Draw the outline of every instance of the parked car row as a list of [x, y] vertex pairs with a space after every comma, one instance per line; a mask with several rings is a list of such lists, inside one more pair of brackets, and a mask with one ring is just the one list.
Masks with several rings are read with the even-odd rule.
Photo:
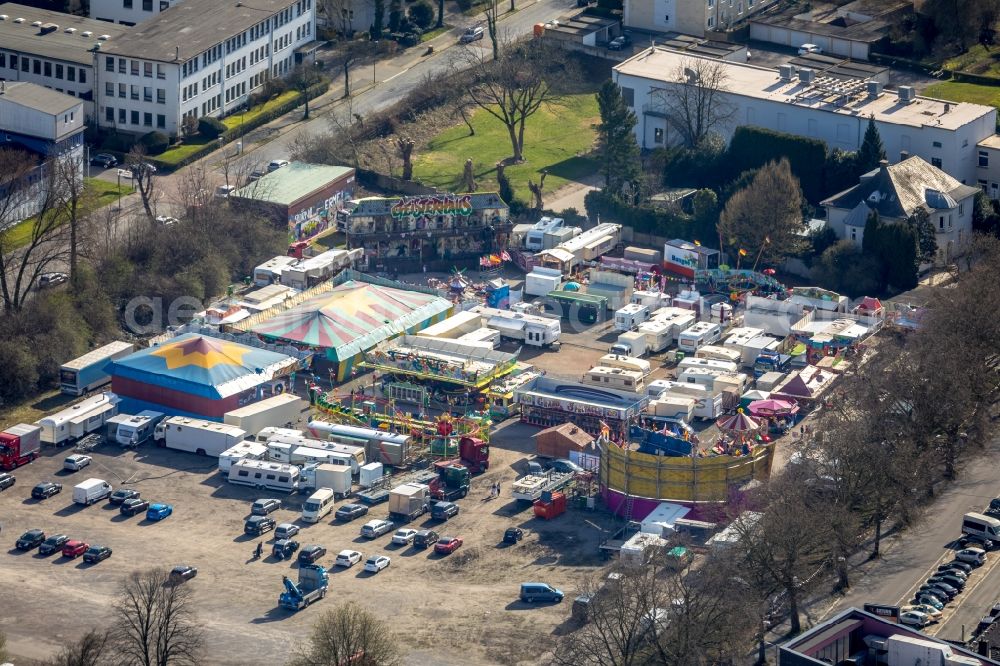
[[64, 558], [73, 559], [82, 555], [85, 563], [97, 563], [111, 556], [112, 548], [103, 545], [91, 544], [81, 540], [71, 539], [68, 535], [62, 534], [47, 536], [42, 529], [31, 529], [22, 534], [15, 543], [16, 549], [25, 552], [38, 548], [38, 555], [45, 556], [60, 552]]
[[973, 569], [986, 563], [986, 550], [972, 546], [956, 551], [954, 560], [943, 564], [916, 590], [913, 601], [915, 605], [902, 607], [899, 622], [921, 628], [937, 621], [944, 607], [958, 596], [964, 589]]

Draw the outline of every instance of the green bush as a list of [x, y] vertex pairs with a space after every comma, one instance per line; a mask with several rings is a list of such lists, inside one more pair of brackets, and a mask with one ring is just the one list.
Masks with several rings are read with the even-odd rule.
[[222, 135], [227, 129], [226, 125], [220, 120], [216, 118], [207, 116], [199, 119], [198, 124], [198, 130], [200, 135], [207, 139], [215, 139]]
[[408, 12], [409, 17], [421, 30], [426, 30], [433, 22], [435, 18], [435, 13], [433, 7], [425, 0], [419, 0], [409, 7]]
[[754, 127], [740, 126], [736, 130], [730, 142], [726, 157], [726, 161], [731, 177], [735, 177], [743, 172], [760, 167], [772, 161], [778, 161], [783, 157], [787, 157], [793, 173], [799, 179], [804, 195], [809, 202], [815, 204], [819, 203], [825, 194], [824, 171], [827, 156], [826, 145], [820, 140]]
[[629, 206], [621, 202], [613, 196], [600, 190], [595, 190], [586, 194], [584, 204], [589, 218], [619, 223], [631, 227], [637, 232], [654, 234], [671, 238], [700, 239], [711, 239], [717, 237], [711, 217], [698, 220], [687, 214], [644, 206]]
[[153, 131], [146, 134], [140, 138], [138, 143], [144, 147], [148, 155], [158, 155], [163, 153], [170, 145], [169, 137], [165, 134], [157, 131]]

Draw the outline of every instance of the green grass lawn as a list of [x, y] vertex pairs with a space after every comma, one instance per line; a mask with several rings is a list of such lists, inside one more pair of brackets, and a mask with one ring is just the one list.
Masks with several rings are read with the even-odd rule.
[[[87, 201], [83, 210], [85, 214], [103, 207], [117, 200], [119, 196], [118, 184], [95, 178], [84, 178], [84, 184], [88, 197], [95, 197]], [[10, 251], [19, 248], [30, 242], [33, 231], [34, 218], [25, 220], [4, 232], [7, 246]], [[133, 188], [124, 183], [121, 187], [121, 197], [133, 193]]]
[[976, 44], [963, 53], [943, 62], [943, 67], [950, 70], [966, 72], [987, 76], [1000, 76], [1000, 48], [989, 49], [981, 44]]
[[250, 123], [262, 114], [268, 112], [277, 107], [300, 95], [299, 91], [289, 90], [274, 98], [249, 110], [245, 114], [235, 113], [221, 120], [230, 129], [238, 128], [242, 123]]
[[[580, 155], [590, 151], [595, 139], [599, 113], [595, 97], [591, 92], [568, 96], [558, 104], [545, 106], [527, 120], [524, 143], [525, 163], [509, 166], [506, 171], [517, 197], [525, 201], [531, 200], [527, 183], [529, 179], [538, 182], [541, 170], [548, 170], [544, 191], [551, 192], [566, 184], [595, 172], [597, 167], [594, 161]], [[459, 186], [466, 158], [473, 158], [478, 189], [482, 191], [497, 190], [495, 163], [512, 155], [509, 135], [502, 123], [484, 110], [478, 108], [471, 119], [477, 133], [471, 137], [464, 123], [446, 130], [433, 139], [427, 147], [416, 151], [414, 159], [414, 179], [443, 189], [454, 190]]]
[[969, 102], [1000, 107], [1000, 87], [950, 81], [946, 81], [929, 85], [923, 92], [925, 96], [957, 102]]
[[429, 30], [421, 35], [421, 42], [425, 42], [430, 40], [450, 30], [452, 26], [448, 24], [444, 24], [442, 28], [433, 28]]

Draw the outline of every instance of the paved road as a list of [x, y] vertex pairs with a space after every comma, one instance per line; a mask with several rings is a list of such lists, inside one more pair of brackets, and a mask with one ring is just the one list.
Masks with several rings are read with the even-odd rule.
[[[831, 604], [826, 604], [814, 621], [818, 621], [835, 612], [851, 606], [860, 607], [866, 602], [901, 604], [909, 603], [915, 589], [921, 585], [940, 564], [952, 559], [953, 550], [959, 547], [952, 542], [959, 536], [962, 515], [970, 511], [981, 511], [1000, 491], [996, 470], [1000, 462], [1000, 440], [996, 440], [964, 469], [960, 479], [930, 505], [922, 522], [884, 543], [882, 560], [863, 565], [861, 574], [856, 571], [850, 593]], [[941, 623], [928, 629], [927, 633], [951, 640], [958, 640], [969, 637], [981, 617], [1000, 597], [1000, 551], [989, 554], [987, 564], [974, 572], [965, 589], [947, 608]]]

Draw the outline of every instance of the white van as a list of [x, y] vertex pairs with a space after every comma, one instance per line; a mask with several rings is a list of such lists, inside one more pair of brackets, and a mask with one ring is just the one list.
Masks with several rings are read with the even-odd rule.
[[316, 490], [304, 503], [301, 516], [303, 521], [313, 523], [319, 522], [333, 510], [335, 502], [335, 494], [332, 488], [323, 487]]
[[1000, 542], [1000, 520], [978, 513], [967, 513], [963, 516], [962, 529], [963, 534], [979, 538], [985, 541], [993, 541]]
[[718, 341], [721, 336], [721, 328], [719, 324], [708, 322], [699, 322], [679, 333], [677, 343], [678, 349], [687, 353], [695, 353], [699, 347], [711, 344]]
[[110, 496], [113, 490], [112, 486], [102, 479], [95, 478], [91, 478], [73, 487], [73, 501], [78, 504], [88, 506], [106, 498]]

